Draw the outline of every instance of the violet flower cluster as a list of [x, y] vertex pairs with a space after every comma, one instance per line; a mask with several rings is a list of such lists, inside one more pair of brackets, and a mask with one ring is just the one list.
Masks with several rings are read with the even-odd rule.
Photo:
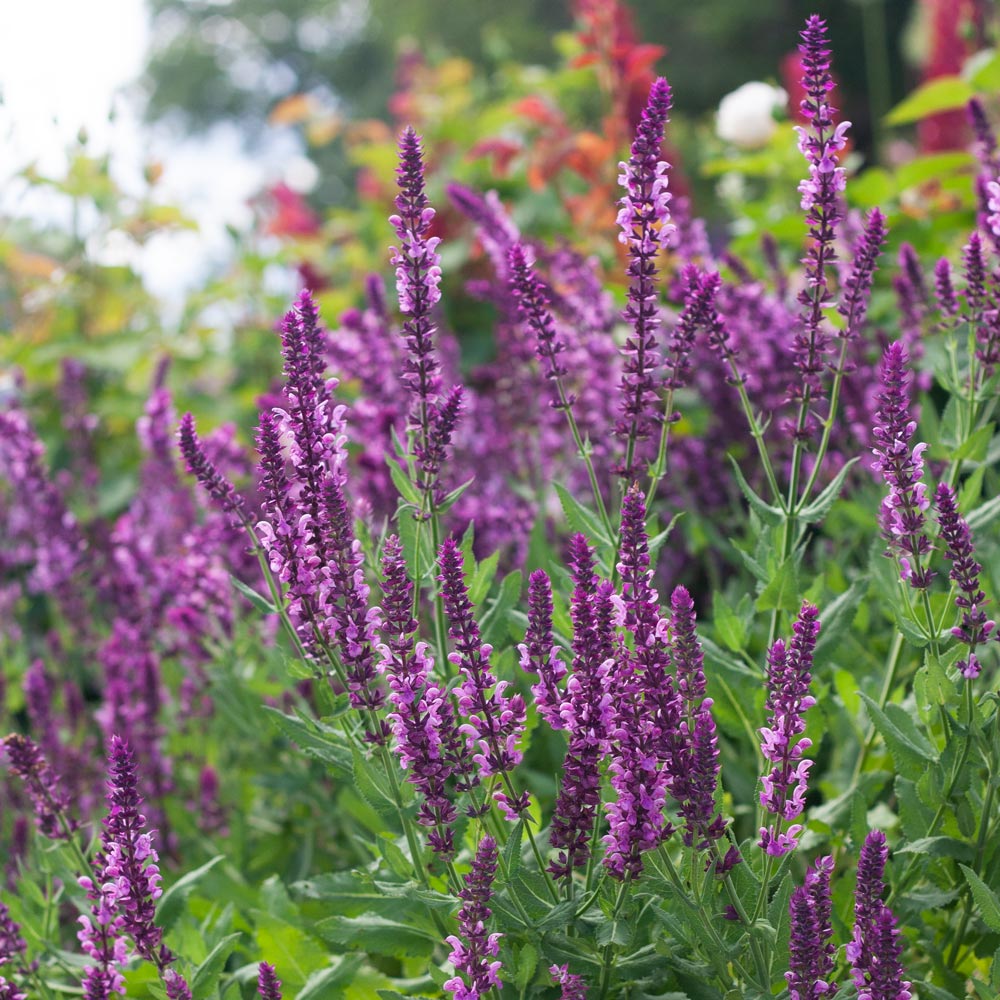
[[[813, 745], [810, 739], [801, 735], [806, 729], [804, 713], [815, 704], [815, 698], [809, 693], [813, 655], [820, 628], [817, 607], [804, 603], [793, 626], [793, 639], [787, 647], [783, 640], [777, 638], [768, 654], [766, 709], [769, 714], [768, 725], [760, 729], [762, 755], [774, 766], [761, 779], [760, 803], [764, 810], [776, 817], [768, 827], [761, 827], [759, 845], [770, 855], [779, 857], [794, 849], [804, 826], [793, 822], [804, 811], [809, 771], [813, 762], [802, 755]], [[782, 830], [784, 822], [793, 824]]]
[[492, 894], [498, 859], [496, 843], [491, 836], [485, 836], [479, 842], [470, 872], [464, 876], [464, 886], [458, 893], [463, 902], [458, 915], [459, 936], [451, 935], [446, 939], [453, 949], [449, 957], [457, 974], [442, 985], [456, 1000], [479, 1000], [493, 988], [499, 989], [502, 985], [498, 974], [502, 964], [498, 959], [500, 934], [487, 932], [487, 924], [492, 914], [489, 904]]

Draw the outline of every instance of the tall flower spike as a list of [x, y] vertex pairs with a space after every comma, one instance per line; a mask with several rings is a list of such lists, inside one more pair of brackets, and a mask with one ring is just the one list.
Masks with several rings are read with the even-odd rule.
[[903, 979], [904, 972], [900, 959], [903, 949], [893, 912], [886, 906], [882, 905], [872, 932], [871, 952], [873, 963], [871, 973], [864, 986], [858, 989], [858, 1000], [910, 1000], [912, 995], [910, 991], [911, 983]]
[[553, 637], [552, 615], [553, 611], [551, 582], [544, 570], [539, 569], [530, 574], [528, 596], [528, 626], [524, 643], [518, 646], [520, 654], [520, 666], [526, 671], [537, 675], [540, 681], [532, 686], [536, 709], [554, 730], [564, 728], [561, 712], [564, 697], [558, 685], [568, 671], [560, 658]]
[[166, 995], [169, 1000], [192, 1000], [192, 996], [190, 988], [185, 978], [173, 970], [167, 970], [164, 974], [164, 980]]
[[946, 325], [952, 323], [959, 317], [960, 307], [953, 283], [951, 265], [947, 258], [940, 258], [934, 267], [935, 285], [935, 296], [941, 315]]
[[440, 363], [432, 340], [436, 329], [431, 317], [432, 308], [440, 299], [441, 258], [437, 251], [440, 239], [428, 235], [436, 212], [428, 204], [424, 189], [424, 169], [421, 141], [412, 128], [407, 128], [400, 137], [397, 176], [399, 191], [395, 201], [396, 213], [389, 218], [401, 245], [392, 248], [392, 262], [395, 267], [400, 308], [406, 316], [403, 326], [407, 355], [403, 368], [402, 381], [412, 395], [410, 424], [418, 433], [417, 450], [418, 464], [425, 461], [431, 433], [431, 406], [438, 396], [440, 387]]
[[791, 1000], [816, 1000], [837, 993], [837, 985], [830, 981], [834, 968], [833, 958], [835, 950], [830, 940], [832, 933], [830, 879], [833, 868], [833, 858], [824, 856], [807, 872], [805, 883], [793, 892], [789, 904], [790, 921], [789, 970], [785, 975]]
[[884, 873], [888, 855], [885, 836], [881, 831], [875, 830], [868, 834], [860, 852], [857, 873], [854, 914], [855, 924], [852, 939], [845, 947], [845, 956], [851, 967], [853, 980], [860, 991], [872, 973], [874, 962], [872, 952], [877, 921], [883, 907]]
[[282, 1000], [281, 983], [277, 978], [275, 967], [265, 962], [261, 962], [258, 967], [258, 994], [265, 1000]]
[[617, 221], [622, 231], [618, 239], [627, 247], [629, 261], [627, 272], [629, 279], [628, 303], [622, 317], [633, 327], [622, 350], [624, 360], [621, 387], [621, 417], [615, 431], [626, 443], [625, 459], [619, 469], [624, 478], [633, 478], [641, 468], [635, 457], [636, 444], [649, 437], [659, 417], [655, 407], [658, 398], [656, 373], [659, 366], [656, 334], [660, 324], [655, 258], [659, 249], [667, 246], [673, 230], [669, 220], [668, 164], [659, 158], [671, 101], [671, 90], [665, 79], [659, 78], [654, 82], [633, 143], [629, 161], [620, 165], [619, 183], [625, 188]]
[[498, 857], [496, 844], [492, 837], [484, 836], [478, 845], [470, 873], [464, 876], [464, 888], [458, 893], [463, 902], [458, 916], [460, 936], [451, 935], [446, 939], [453, 949], [449, 957], [455, 968], [457, 975], [443, 984], [443, 988], [451, 994], [455, 1000], [478, 1000], [495, 987], [499, 991], [501, 984], [498, 974], [502, 963], [495, 959], [499, 951], [500, 933], [487, 934], [486, 925], [492, 914], [489, 904], [492, 895]]
[[9, 770], [23, 781], [28, 795], [32, 800], [37, 828], [45, 836], [52, 839], [68, 839], [77, 824], [67, 813], [69, 801], [58, 779], [39, 749], [30, 738], [17, 734], [12, 734], [4, 739], [0, 744], [6, 756]]
[[875, 461], [872, 466], [882, 477], [890, 490], [879, 511], [882, 534], [889, 544], [887, 554], [898, 556], [901, 579], [920, 591], [929, 586], [934, 574], [922, 565], [924, 555], [930, 551], [931, 544], [924, 530], [926, 521], [925, 512], [930, 505], [922, 479], [924, 443], [918, 443], [911, 449], [909, 443], [917, 425], [911, 414], [909, 385], [910, 381], [906, 352], [901, 342], [893, 342], [885, 351], [880, 372], [880, 390], [876, 397], [878, 401], [877, 422], [873, 430]]
[[[846, 184], [844, 168], [837, 165], [837, 155], [845, 146], [849, 122], [835, 123], [836, 110], [829, 100], [834, 85], [831, 73], [826, 24], [819, 16], [808, 18], [799, 48], [804, 73], [802, 83], [805, 95], [799, 109], [808, 126], [796, 126], [799, 148], [807, 162], [809, 176], [798, 185], [809, 234], [809, 244], [804, 262], [806, 283], [797, 300], [802, 306], [800, 331], [794, 339], [792, 349], [794, 362], [801, 379], [789, 386], [789, 399], [795, 401], [815, 400], [824, 394], [821, 379], [831, 338], [824, 328], [824, 309], [832, 298], [828, 277], [829, 270], [837, 258], [834, 246], [837, 227], [843, 217], [841, 196]], [[798, 427], [797, 433], [808, 433], [808, 427]]]
[[[459, 728], [467, 736], [467, 744], [483, 775], [502, 774], [511, 770], [520, 762], [522, 755], [517, 743], [525, 725], [526, 706], [523, 699], [518, 693], [508, 697], [505, 693], [510, 683], [497, 680], [490, 669], [491, 645], [482, 643], [464, 579], [464, 556], [457, 543], [451, 537], [442, 544], [439, 557], [441, 592], [449, 625], [449, 635], [456, 646], [448, 659], [459, 668], [462, 678], [456, 690], [460, 711], [466, 722]], [[508, 812], [521, 812], [527, 805], [527, 793], [516, 802], [500, 800]]]
[[781, 638], [775, 641], [768, 654], [767, 695], [768, 725], [760, 729], [762, 755], [773, 765], [769, 773], [761, 777], [762, 789], [759, 796], [761, 807], [776, 817], [769, 827], [761, 828], [759, 846], [772, 856], [781, 856], [794, 849], [803, 828], [801, 824], [793, 824], [783, 831], [782, 824], [796, 819], [804, 811], [808, 777], [812, 762], [802, 756], [813, 745], [807, 737], [796, 738], [805, 731], [804, 713], [816, 702], [809, 692], [813, 654], [820, 629], [817, 607], [804, 603], [793, 626], [794, 637], [787, 648]]
[[208, 457], [197, 434], [194, 416], [187, 412], [182, 418], [178, 433], [179, 447], [189, 473], [193, 474], [212, 499], [226, 512], [232, 514], [241, 522], [246, 523], [247, 517], [245, 501], [237, 492], [232, 483], [222, 475]]
[[876, 266], [887, 237], [885, 217], [878, 208], [873, 208], [867, 218], [864, 231], [854, 248], [854, 257], [852, 270], [846, 282], [845, 289], [837, 308], [845, 320], [845, 325], [839, 336], [846, 338], [856, 337], [865, 321]]
[[407, 779], [424, 796], [417, 813], [417, 822], [432, 829], [428, 839], [435, 853], [450, 859], [454, 853], [454, 833], [451, 827], [458, 815], [449, 793], [448, 778], [456, 771], [469, 772], [471, 762], [459, 742], [450, 700], [433, 678], [434, 661], [423, 642], [413, 641], [418, 625], [412, 614], [412, 585], [408, 578], [399, 537], [392, 536], [386, 541], [383, 553], [383, 644], [377, 647], [381, 658], [380, 669], [388, 675], [390, 711], [386, 718], [391, 725], [401, 765], [407, 772]]
[[946, 557], [953, 562], [949, 576], [960, 592], [954, 601], [962, 613], [960, 624], [952, 629], [952, 635], [969, 648], [968, 656], [958, 661], [957, 666], [963, 677], [970, 680], [979, 676], [981, 666], [975, 654], [977, 646], [988, 640], [995, 627], [995, 622], [989, 619], [983, 609], [988, 600], [980, 585], [981, 566], [976, 560], [969, 525], [959, 512], [954, 491], [947, 483], [940, 483], [935, 495], [935, 505]]

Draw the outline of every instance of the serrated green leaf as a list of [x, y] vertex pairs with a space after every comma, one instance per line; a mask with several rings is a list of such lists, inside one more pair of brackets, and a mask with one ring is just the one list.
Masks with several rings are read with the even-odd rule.
[[166, 932], [172, 927], [180, 915], [187, 900], [205, 875], [220, 862], [224, 859], [224, 855], [218, 855], [196, 869], [186, 873], [166, 890], [157, 902], [156, 911], [156, 924]]
[[966, 520], [971, 530], [978, 531], [990, 524], [1000, 516], [1000, 493], [968, 514]]
[[968, 460], [972, 462], [982, 462], [986, 456], [991, 441], [995, 432], [995, 425], [991, 423], [974, 431], [955, 451], [953, 455], [953, 460], [958, 461]]
[[486, 597], [497, 571], [499, 560], [499, 550], [496, 550], [485, 559], [477, 564], [468, 586], [469, 599], [474, 607], [479, 605]]
[[353, 774], [352, 754], [350, 749], [340, 741], [337, 734], [300, 714], [296, 716], [287, 715], [280, 710], [271, 706], [262, 706], [265, 712], [279, 732], [288, 739], [296, 744], [303, 753], [330, 765], [337, 777], [348, 778]]
[[971, 891], [980, 916], [989, 928], [996, 933], [1000, 933], [1000, 900], [995, 893], [980, 877], [977, 873], [962, 863], [961, 868]]
[[673, 516], [667, 526], [649, 539], [648, 548], [651, 557], [655, 557], [672, 533], [678, 521], [685, 515], [686, 511], [680, 511]]
[[396, 957], [428, 957], [439, 942], [434, 935], [387, 918], [371, 914], [364, 914], [357, 917], [348, 917], [336, 915], [320, 920], [315, 926], [316, 931], [328, 940], [355, 950]]
[[920, 86], [890, 112], [885, 119], [886, 124], [892, 126], [912, 123], [939, 112], [951, 110], [963, 109], [971, 98], [975, 96], [975, 92], [970, 84], [958, 76], [941, 76]]
[[518, 820], [511, 831], [504, 849], [504, 869], [510, 878], [514, 877], [520, 870], [522, 865], [521, 856], [521, 848], [524, 831], [524, 820]]
[[740, 489], [752, 509], [761, 519], [764, 523], [773, 527], [782, 524], [785, 519], [785, 514], [782, 509], [769, 504], [754, 491], [745, 478], [739, 464], [734, 456], [728, 455], [735, 476]]
[[364, 962], [364, 957], [360, 955], [346, 955], [338, 958], [336, 964], [312, 973], [305, 982], [295, 1000], [331, 1000], [342, 995], [345, 987], [349, 986]]
[[510, 612], [515, 609], [520, 600], [522, 585], [522, 575], [520, 570], [514, 570], [503, 579], [497, 597], [491, 603], [479, 622], [484, 643], [496, 646], [509, 635]]
[[851, 469], [858, 460], [856, 456], [844, 464], [833, 479], [814, 501], [799, 511], [798, 516], [800, 520], [806, 523], [814, 523], [822, 520], [839, 496], [846, 478]]
[[193, 974], [189, 984], [193, 1000], [207, 1000], [215, 994], [218, 982], [227, 961], [241, 937], [238, 932], [227, 936], [217, 943]]
[[396, 805], [386, 785], [384, 777], [372, 762], [366, 759], [358, 749], [353, 748], [353, 765], [354, 787], [363, 800], [384, 818], [394, 818], [398, 815]]
[[717, 636], [722, 645], [733, 651], [738, 651], [744, 648], [746, 640], [746, 630], [742, 621], [720, 592], [715, 592], [713, 599], [713, 622]]
[[514, 983], [523, 994], [524, 991], [533, 978], [539, 962], [539, 951], [532, 943], [528, 942], [521, 947], [516, 958]]
[[277, 614], [278, 610], [270, 600], [257, 592], [233, 574], [230, 574], [230, 580], [234, 588], [251, 603], [252, 606], [261, 613], [270, 615]]
[[554, 483], [553, 487], [559, 499], [568, 525], [572, 532], [584, 534], [590, 540], [600, 542], [609, 547], [613, 544], [599, 518], [592, 512], [580, 503], [565, 487], [558, 483]]
[[448, 493], [440, 502], [436, 504], [436, 509], [439, 514], [447, 513], [458, 499], [462, 496], [475, 481], [475, 476], [473, 476]]
[[895, 848], [894, 853], [899, 854], [909, 853], [931, 857], [947, 857], [962, 860], [972, 860], [974, 853], [973, 845], [968, 842], [945, 836], [924, 837]]
[[923, 735], [919, 733], [911, 719], [897, 705], [889, 705], [884, 711], [865, 693], [861, 691], [861, 697], [865, 703], [869, 716], [875, 729], [882, 737], [899, 772], [913, 776], [924, 774], [929, 764], [936, 762], [932, 748]]
[[799, 611], [800, 599], [798, 581], [794, 557], [790, 557], [782, 562], [757, 599], [756, 606], [759, 611], [776, 610], [783, 610], [794, 614]]

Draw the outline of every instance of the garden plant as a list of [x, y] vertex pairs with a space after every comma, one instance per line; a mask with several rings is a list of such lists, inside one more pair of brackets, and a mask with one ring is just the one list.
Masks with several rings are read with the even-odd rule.
[[446, 183], [451, 224], [465, 227], [464, 291], [491, 321], [490, 356], [471, 365], [441, 303], [448, 248], [426, 190], [428, 148], [410, 126], [398, 136], [397, 191], [387, 225], [397, 304], [375, 273], [339, 318], [321, 315], [320, 296], [304, 290], [281, 321], [270, 371], [260, 375], [257, 427], [212, 426], [175, 412], [168, 363], [158, 364], [138, 431], [139, 468], [131, 495], [101, 503], [100, 422], [88, 407], [94, 376], [77, 360], [62, 364], [56, 452], [45, 450], [23, 382], [13, 377], [0, 405], [0, 648], [7, 779], [0, 828], [7, 849], [0, 907], [0, 1000], [133, 997], [475, 998], [892, 1000], [1000, 997], [1000, 732], [997, 629], [990, 615], [1000, 579], [1000, 445], [995, 422], [1000, 366], [1000, 157], [983, 102], [969, 102], [976, 149], [955, 165], [967, 192], [932, 258], [892, 236], [892, 213], [850, 201], [849, 126], [838, 114], [825, 22], [813, 15], [801, 31], [799, 105], [769, 142], [799, 148], [796, 239], [764, 230], [722, 247], [670, 180], [671, 86], [652, 75], [618, 176], [616, 249], [595, 253], [594, 213], [581, 244], [570, 230], [539, 240], [496, 192]]

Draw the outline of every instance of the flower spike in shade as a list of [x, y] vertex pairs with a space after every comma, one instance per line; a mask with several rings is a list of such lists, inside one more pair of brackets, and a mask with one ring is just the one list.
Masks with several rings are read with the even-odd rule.
[[587, 988], [581, 975], [570, 973], [568, 965], [561, 965], [552, 965], [549, 969], [549, 973], [555, 983], [561, 987], [560, 1000], [587, 1000]]
[[660, 325], [655, 258], [658, 251], [667, 245], [674, 229], [669, 220], [668, 163], [658, 159], [671, 104], [671, 92], [667, 81], [660, 77], [653, 84], [633, 142], [629, 162], [620, 164], [619, 182], [625, 190], [617, 220], [622, 231], [618, 239], [626, 246], [629, 260], [627, 271], [629, 280], [628, 303], [622, 317], [633, 327], [622, 350], [624, 358], [621, 386], [621, 417], [615, 431], [626, 443], [625, 457], [619, 471], [624, 477], [635, 478], [640, 468], [635, 456], [636, 444], [649, 437], [660, 416], [655, 408], [658, 401], [657, 373], [660, 365], [656, 335]]
[[0, 745], [6, 757], [9, 770], [23, 781], [34, 808], [36, 826], [43, 835], [52, 839], [68, 839], [76, 827], [75, 823], [67, 814], [69, 801], [56, 776], [38, 747], [30, 738], [17, 734], [13, 734], [0, 741]]
[[233, 484], [222, 475], [209, 458], [197, 434], [194, 416], [187, 412], [182, 418], [178, 432], [179, 446], [189, 472], [193, 474], [212, 499], [226, 512], [234, 515], [240, 521], [246, 524], [247, 518], [245, 502], [237, 492]]
[[[478, 845], [471, 870], [464, 878], [464, 887], [459, 893], [463, 903], [458, 916], [460, 936], [451, 935], [446, 939], [453, 949], [449, 957], [458, 974], [443, 984], [443, 988], [451, 994], [455, 1000], [479, 1000], [495, 987], [499, 990], [501, 984], [498, 975], [502, 962], [494, 960], [499, 952], [500, 933], [487, 934], [486, 925], [493, 912], [488, 905], [493, 893], [493, 885], [498, 859], [496, 843], [491, 836], [484, 836]], [[468, 980], [468, 985], [463, 978], [463, 974]]]

